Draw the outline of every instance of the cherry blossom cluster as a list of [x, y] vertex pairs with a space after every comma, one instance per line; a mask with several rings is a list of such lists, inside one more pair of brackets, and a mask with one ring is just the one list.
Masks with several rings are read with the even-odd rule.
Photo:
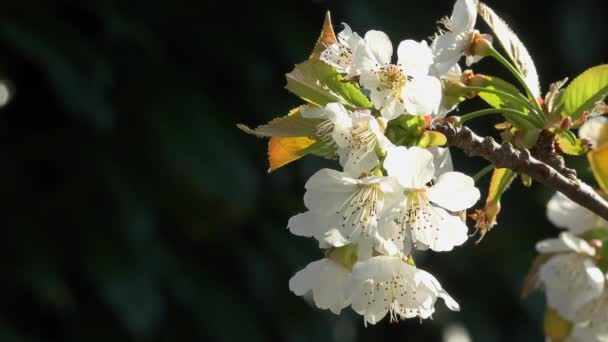
[[452, 108], [441, 108], [443, 93], [441, 77], [460, 77], [459, 58], [466, 54], [469, 62], [478, 60], [467, 48], [474, 39], [477, 1], [458, 0], [451, 18], [443, 20], [448, 31], [438, 34], [429, 46], [425, 41], [404, 40], [399, 43], [394, 64], [392, 43], [387, 35], [379, 31], [369, 31], [362, 38], [347, 25], [338, 35], [338, 41], [326, 48], [320, 59], [350, 79], [356, 79], [369, 96], [374, 108], [350, 111], [338, 103], [330, 103], [323, 107], [307, 107], [300, 110], [303, 118], [318, 119], [318, 136], [337, 151], [342, 170], [323, 169], [314, 174], [305, 185], [304, 202], [308, 211], [290, 218], [288, 227], [294, 235], [316, 238], [326, 257], [311, 263], [292, 278], [288, 285], [297, 296], [311, 292], [316, 307], [338, 313], [347, 306], [363, 316], [366, 323], [375, 324], [388, 314], [391, 320], [419, 317], [423, 319], [432, 316], [437, 298], [442, 298], [450, 310], [458, 310], [459, 306], [448, 294], [433, 275], [415, 266], [413, 255], [415, 250], [449, 251], [465, 242], [469, 236], [467, 226], [459, 215], [479, 201], [480, 193], [471, 177], [453, 170], [448, 149], [435, 147], [428, 149], [415, 146], [397, 146], [384, 134], [390, 122], [404, 114], [425, 116], [429, 118], [441, 116]]
[[[543, 240], [537, 244], [537, 250], [540, 254], [541, 266], [536, 270], [538, 285], [544, 289], [548, 306], [550, 311], [546, 320], [546, 334], [556, 340], [580, 342], [608, 341], [608, 293], [606, 267], [601, 255], [601, 251], [608, 235], [608, 222], [592, 212], [580, 206], [558, 192], [552, 197], [547, 206], [547, 216], [554, 225], [565, 230], [558, 238]], [[608, 145], [608, 120], [600, 115], [589, 120], [578, 130], [581, 138], [588, 139], [594, 149]]]
[[[336, 36], [328, 13], [321, 35], [309, 58], [286, 75], [288, 89], [306, 103], [254, 130], [240, 123], [241, 131], [268, 139], [269, 173], [308, 154], [338, 160], [339, 167], [319, 170], [306, 182], [304, 200], [306, 211], [292, 217], [287, 224], [291, 233], [316, 240], [325, 257], [311, 263], [292, 277], [288, 286], [297, 296], [311, 296], [316, 307], [338, 314], [349, 305], [366, 323], [375, 324], [388, 315], [390, 322], [417, 317], [421, 320], [432, 317], [439, 297], [451, 311], [460, 307], [433, 275], [416, 266], [415, 256], [422, 251], [447, 252], [465, 243], [470, 236], [466, 222], [469, 217], [482, 238], [497, 224], [502, 198], [517, 177], [526, 188], [535, 181], [565, 192], [571, 199], [559, 193], [548, 203], [548, 216], [555, 225], [568, 230], [555, 239], [541, 241], [536, 248], [540, 253], [523, 289], [545, 288], [548, 304], [545, 331], [548, 341], [608, 341], [608, 291], [605, 287], [608, 264], [608, 204], [605, 193], [595, 190], [578, 179], [575, 171], [566, 166], [562, 155], [587, 156], [599, 188], [608, 191], [608, 120], [603, 116], [608, 110], [604, 99], [608, 93], [608, 64], [590, 68], [569, 83], [567, 79], [551, 84], [543, 98], [536, 66], [522, 41], [491, 8], [477, 0], [456, 0], [451, 16], [439, 20], [440, 26], [429, 41], [402, 40], [395, 46], [386, 34], [375, 29], [360, 35], [347, 25]], [[472, 177], [455, 171], [447, 145], [462, 149], [468, 156], [480, 156], [492, 163]], [[486, 56], [501, 64], [518, 83], [460, 68], [461, 58], [469, 68]], [[502, 147], [489, 137], [478, 137], [465, 123], [489, 115], [498, 115], [504, 120], [495, 125]], [[479, 97], [489, 108], [447, 117], [465, 100]], [[492, 172], [484, 206], [467, 215], [481, 197], [474, 182]], [[474, 28], [480, 16], [494, 35], [483, 34]]]

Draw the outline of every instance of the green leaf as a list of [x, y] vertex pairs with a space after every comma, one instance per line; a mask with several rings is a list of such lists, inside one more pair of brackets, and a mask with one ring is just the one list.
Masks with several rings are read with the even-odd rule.
[[560, 103], [563, 114], [570, 117], [574, 120], [578, 119], [583, 113], [593, 110], [597, 102], [601, 101], [608, 93], [608, 64], [592, 67], [584, 72], [571, 82], [563, 92]]
[[[519, 89], [512, 84], [497, 77], [482, 75], [477, 75], [484, 79], [479, 85], [485, 88], [502, 91], [510, 94], [516, 96], [520, 93]], [[527, 112], [527, 108], [519, 103], [514, 103], [508, 99], [504, 99], [496, 94], [482, 92], [478, 94], [486, 103], [495, 108], [507, 108], [520, 110], [525, 113]]]
[[344, 80], [342, 76], [335, 69], [321, 61], [317, 60], [309, 60], [295, 66], [294, 70], [286, 75], [287, 83], [286, 87], [287, 89], [307, 102], [319, 106], [324, 106], [329, 103], [335, 102], [340, 103], [351, 109], [358, 108], [368, 108], [372, 106], [371, 102], [362, 92], [358, 85]]
[[237, 124], [238, 128], [247, 133], [261, 137], [311, 137], [316, 135], [317, 127], [324, 119], [312, 119], [302, 117], [300, 110], [302, 107], [297, 107], [291, 111], [287, 116], [276, 118], [264, 125], [259, 126], [254, 129], [242, 124]]
[[557, 142], [561, 151], [565, 153], [565, 154], [578, 156], [587, 153], [589, 150], [589, 145], [585, 139], [578, 139], [571, 131], [567, 130], [563, 130], [557, 134]]
[[423, 134], [427, 125], [427, 123], [423, 116], [405, 114], [389, 122], [385, 134], [388, 139], [394, 144], [398, 146], [404, 146], [409, 147], [417, 145], [419, 140]]
[[[482, 75], [477, 75], [475, 86], [485, 88], [491, 90], [497, 90], [517, 97], [521, 94], [518, 88], [512, 84], [497, 77]], [[525, 114], [530, 113], [527, 107], [521, 103], [508, 98], [505, 98], [497, 94], [485, 92], [479, 92], [478, 96], [488, 104], [493, 107], [499, 109], [504, 108], [517, 110]], [[524, 129], [532, 128], [532, 125], [526, 119], [510, 113], [503, 113], [502, 115], [517, 128]]]
[[518, 37], [500, 17], [488, 6], [480, 2], [478, 5], [478, 12], [492, 30], [497, 40], [502, 46], [510, 59], [523, 76], [525, 82], [528, 87], [536, 98], [541, 98], [539, 77], [534, 63], [528, 51]]

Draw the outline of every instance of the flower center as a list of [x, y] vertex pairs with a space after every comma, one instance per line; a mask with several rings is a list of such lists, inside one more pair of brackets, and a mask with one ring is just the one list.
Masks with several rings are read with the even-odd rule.
[[362, 184], [357, 191], [352, 194], [336, 213], [342, 216], [342, 230], [347, 239], [355, 238], [365, 234], [368, 238], [377, 226], [379, 213], [382, 209], [384, 195], [380, 188], [380, 184]]
[[402, 275], [398, 274], [388, 280], [376, 282], [370, 282], [364, 293], [367, 298], [367, 302], [370, 307], [378, 307], [383, 306], [385, 310], [389, 310], [390, 321], [393, 322], [406, 318], [413, 317], [420, 315], [420, 310], [411, 308], [417, 306], [417, 290], [410, 285]]
[[380, 80], [380, 84], [379, 86], [380, 90], [391, 91], [395, 91], [402, 87], [410, 79], [403, 71], [400, 65], [390, 64], [386, 64], [388, 65], [380, 66], [375, 72]]
[[399, 226], [398, 238], [402, 239], [407, 232], [407, 228], [411, 230], [414, 248], [417, 248], [417, 243], [420, 238], [427, 244], [438, 240], [439, 230], [439, 222], [443, 219], [435, 210], [426, 196], [426, 189], [422, 189], [417, 191], [413, 191], [406, 194], [406, 204], [400, 211], [399, 215], [396, 221]]

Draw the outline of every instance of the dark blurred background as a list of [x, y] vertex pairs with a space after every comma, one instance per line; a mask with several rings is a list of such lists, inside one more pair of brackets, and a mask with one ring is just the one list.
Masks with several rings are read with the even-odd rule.
[[[451, 12], [453, 1], [297, 1], [240, 3], [229, 1], [86, 1], [0, 0], [0, 74], [13, 90], [10, 102], [0, 110], [0, 185], [2, 244], [0, 251], [0, 342], [93, 341], [441, 341], [445, 328], [456, 325], [467, 329], [473, 341], [542, 341], [543, 297], [539, 293], [524, 301], [518, 295], [537, 240], [557, 234], [545, 219], [544, 204], [552, 192], [535, 185], [530, 191], [516, 184], [504, 199], [500, 223], [479, 246], [471, 242], [449, 254], [418, 254], [417, 263], [437, 277], [463, 308], [461, 313], [448, 312], [441, 303], [433, 319], [364, 327], [362, 319], [347, 308], [340, 317], [317, 309], [288, 291], [288, 280], [294, 272], [322, 256], [314, 241], [290, 235], [285, 228], [289, 217], [303, 210], [304, 183], [319, 167], [336, 167], [333, 162], [309, 158], [267, 175], [266, 142], [237, 131], [235, 123], [255, 125], [286, 113], [301, 102], [284, 89], [284, 73], [306, 58], [318, 37], [325, 10], [331, 10], [335, 24], [345, 21], [361, 34], [372, 28], [386, 31], [396, 43], [403, 38], [423, 39], [433, 34], [436, 20]], [[543, 85], [581, 72], [587, 67], [607, 62], [606, 0], [487, 0], [521, 36], [536, 61]], [[455, 152], [456, 169], [472, 174], [486, 165], [480, 159], [470, 160]], [[503, 74], [490, 59], [475, 67], [482, 72]], [[481, 134], [492, 134], [490, 119], [482, 119], [474, 125]], [[461, 109], [480, 108], [475, 100]], [[488, 178], [479, 184], [486, 189]]]

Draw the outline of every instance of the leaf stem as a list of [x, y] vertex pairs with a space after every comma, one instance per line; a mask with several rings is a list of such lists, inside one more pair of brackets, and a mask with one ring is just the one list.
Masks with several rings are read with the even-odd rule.
[[525, 117], [527, 121], [531, 123], [534, 127], [540, 128], [544, 127], [544, 119], [540, 119], [537, 113], [535, 108], [528, 102], [516, 96], [506, 92], [490, 88], [478, 87], [466, 86], [462, 88], [467, 91], [476, 92], [488, 93], [497, 95], [505, 99], [509, 99], [510, 101], [519, 103], [529, 109], [529, 110], [536, 115], [526, 115], [520, 111]]
[[[489, 55], [493, 57], [513, 74], [525, 90], [528, 96], [529, 100], [533, 102], [534, 106], [539, 113], [543, 113], [543, 111], [538, 100], [534, 95], [524, 79], [522, 73], [508, 61], [505, 57], [500, 54], [497, 50], [490, 46], [488, 50], [489, 51]], [[539, 115], [544, 124], [545, 119], [542, 115]]]
[[482, 169], [478, 172], [472, 177], [475, 183], [476, 183], [483, 177], [495, 169], [495, 165], [491, 164]]
[[462, 124], [473, 119], [484, 116], [495, 114], [499, 114], [508, 113], [516, 115], [521, 117], [525, 119], [529, 119], [528, 115], [522, 112], [516, 110], [505, 108], [491, 108], [489, 109], [481, 110], [469, 113], [464, 115], [460, 117], [460, 123]]

